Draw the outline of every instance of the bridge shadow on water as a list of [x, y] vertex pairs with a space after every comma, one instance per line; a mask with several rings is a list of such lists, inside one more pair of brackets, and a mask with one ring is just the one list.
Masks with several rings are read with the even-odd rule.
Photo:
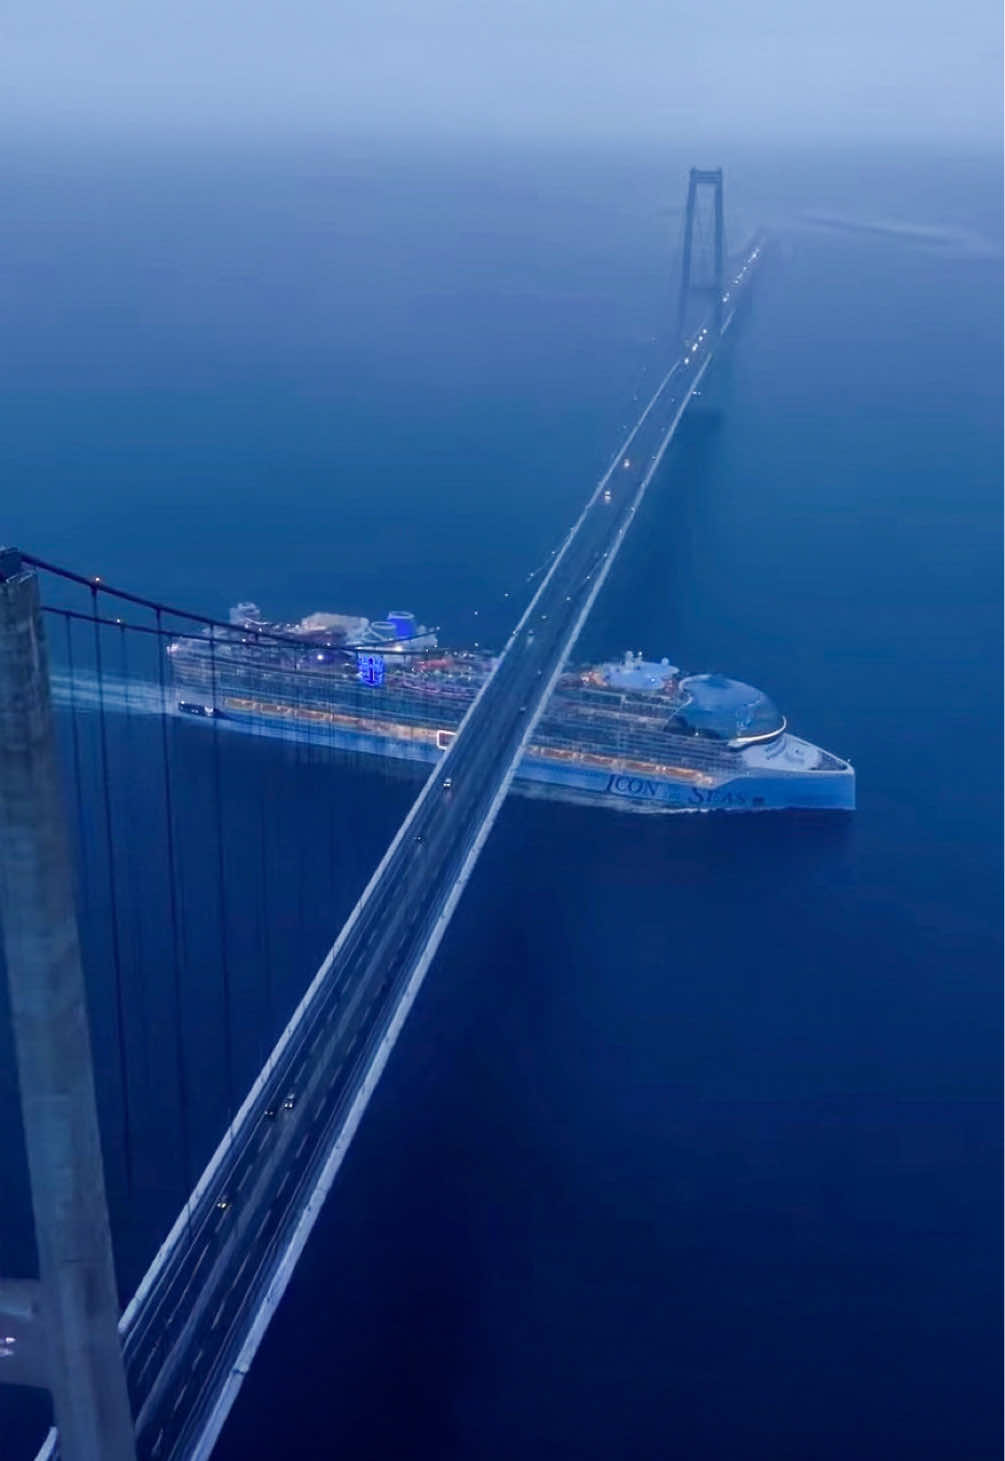
[[[718, 457], [731, 385], [728, 359], [716, 361], [701, 396], [690, 406], [642, 504], [635, 527], [624, 542], [616, 564], [598, 602], [598, 611], [586, 624], [574, 653], [575, 660], [598, 662], [642, 647], [648, 656], [676, 655], [672, 638], [656, 643], [652, 635], [656, 626], [667, 624], [667, 632], [687, 620], [691, 589], [716, 508], [710, 500], [709, 480]], [[648, 613], [640, 616], [640, 596], [646, 602]]]

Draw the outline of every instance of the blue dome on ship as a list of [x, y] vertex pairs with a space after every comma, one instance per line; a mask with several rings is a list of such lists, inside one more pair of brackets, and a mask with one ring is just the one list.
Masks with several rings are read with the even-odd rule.
[[772, 701], [761, 690], [718, 674], [699, 674], [681, 679], [679, 687], [683, 698], [670, 723], [670, 728], [680, 733], [702, 736], [738, 746], [778, 735], [785, 727], [785, 720]]

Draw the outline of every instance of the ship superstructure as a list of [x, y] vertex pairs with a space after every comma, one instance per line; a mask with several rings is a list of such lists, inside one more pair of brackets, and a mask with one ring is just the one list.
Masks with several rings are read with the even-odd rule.
[[[523, 793], [638, 810], [760, 810], [805, 807], [850, 811], [854, 806], [855, 776], [850, 764], [793, 735], [771, 700], [756, 688], [718, 674], [685, 674], [666, 659], [655, 663], [629, 651], [620, 662], [568, 667], [559, 680], [523, 758], [514, 787]], [[489, 653], [440, 650], [435, 633], [403, 610], [376, 622], [353, 615], [313, 614], [295, 624], [268, 623], [254, 604], [241, 604], [231, 611], [232, 631], [178, 639], [167, 646], [181, 712], [219, 717], [239, 727], [407, 761], [433, 762], [447, 748], [464, 714], [495, 662]]]

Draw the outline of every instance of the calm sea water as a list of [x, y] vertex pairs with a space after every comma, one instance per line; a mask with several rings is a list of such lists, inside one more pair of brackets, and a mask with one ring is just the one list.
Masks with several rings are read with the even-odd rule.
[[[644, 819], [514, 800], [505, 809], [218, 1449], [222, 1461], [271, 1456], [570, 1457], [979, 1458], [998, 1454], [999, 1251], [1000, 199], [998, 163], [969, 156], [757, 154], [724, 155], [732, 236], [766, 221], [781, 241], [723, 367], [650, 496], [583, 638], [584, 656], [636, 650], [751, 680], [777, 698], [795, 730], [856, 764], [860, 810], [848, 821], [802, 816]], [[347, 148], [264, 155], [21, 152], [6, 171], [2, 271], [4, 480], [0, 537], [55, 560], [214, 614], [249, 596], [277, 617], [328, 607], [378, 614], [408, 605], [452, 643], [500, 642], [528, 575], [562, 534], [660, 363], [687, 157], [428, 154]], [[332, 767], [236, 736], [224, 747], [232, 806], [265, 780], [274, 788], [275, 899], [347, 907], [400, 816], [411, 789], [362, 767]], [[113, 1148], [108, 1181], [134, 1269], [175, 1200], [148, 1172], [142, 1218], [130, 1217]], [[27, 1455], [42, 1412], [6, 1395], [11, 1456]], [[279, 1006], [295, 997], [327, 928], [290, 950]], [[94, 995], [103, 1098], [114, 1088], [105, 987]], [[268, 1021], [251, 990], [238, 1051], [250, 1069]], [[134, 1039], [155, 1045], [159, 1016], [146, 983]], [[203, 1010], [190, 1033], [211, 1064], [215, 1026]], [[159, 1097], [154, 1074], [134, 1099], [152, 1130]], [[321, 777], [330, 792], [321, 823], [309, 807]], [[25, 1239], [8, 1221], [8, 1254]]]

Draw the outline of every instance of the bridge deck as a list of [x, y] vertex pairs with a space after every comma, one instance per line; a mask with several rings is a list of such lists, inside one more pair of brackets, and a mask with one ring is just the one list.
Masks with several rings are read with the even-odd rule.
[[[710, 328], [695, 339], [669, 371], [590, 498], [449, 747], [429, 778], [156, 1258], [121, 1323], [140, 1457], [145, 1461], [208, 1457], [283, 1291], [516, 771], [523, 751], [693, 393], [711, 362], [718, 340]], [[730, 288], [729, 324], [758, 252], [753, 249]], [[58, 1441], [52, 1432], [38, 1460], [56, 1455]]]

